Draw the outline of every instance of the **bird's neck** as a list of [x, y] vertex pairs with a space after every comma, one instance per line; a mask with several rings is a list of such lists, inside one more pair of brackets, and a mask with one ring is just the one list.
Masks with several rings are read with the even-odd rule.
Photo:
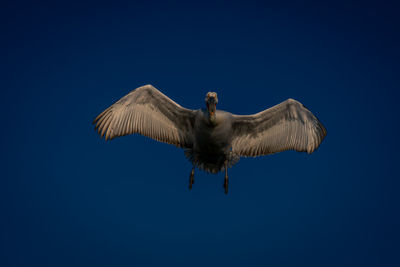
[[208, 120], [211, 125], [215, 126], [216, 124], [216, 113], [215, 111], [213, 115], [212, 116], [209, 112], [208, 115]]

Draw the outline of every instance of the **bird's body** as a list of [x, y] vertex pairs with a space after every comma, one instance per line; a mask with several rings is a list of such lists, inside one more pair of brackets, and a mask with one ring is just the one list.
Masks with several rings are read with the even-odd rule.
[[159, 141], [169, 143], [185, 149], [185, 155], [193, 164], [190, 180], [189, 188], [191, 188], [194, 181], [194, 171], [196, 167], [215, 174], [225, 169], [225, 179], [224, 186], [226, 194], [228, 189], [228, 182], [227, 169], [238, 161], [241, 156], [257, 156], [271, 154], [287, 150], [293, 150], [311, 153], [319, 146], [326, 134], [325, 128], [312, 113], [296, 100], [289, 99], [273, 107], [253, 115], [237, 115], [221, 110], [215, 110], [218, 100], [217, 93], [209, 92], [206, 96], [206, 109], [191, 110], [182, 107], [163, 94], [151, 85], [146, 85], [132, 91], [100, 114], [94, 121], [99, 134], [107, 140], [120, 136], [136, 133], [144, 135]]
[[186, 150], [185, 153], [192, 163], [201, 169], [212, 173], [216, 173], [222, 170], [225, 166], [225, 162], [228, 161], [228, 165], [231, 166], [238, 161], [239, 157], [231, 151], [232, 133], [232, 114], [221, 110], [217, 110], [215, 115], [216, 119], [213, 123], [209, 121], [206, 109], [201, 109], [196, 111], [195, 122], [195, 127], [194, 125], [195, 132], [193, 142], [193, 147]]

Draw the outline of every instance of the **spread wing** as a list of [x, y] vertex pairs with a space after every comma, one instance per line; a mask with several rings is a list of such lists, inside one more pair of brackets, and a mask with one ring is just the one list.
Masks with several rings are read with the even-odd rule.
[[110, 140], [116, 137], [137, 133], [165, 143], [173, 144], [179, 147], [190, 147], [192, 143], [193, 129], [195, 115], [195, 111], [184, 108], [179, 105], [151, 85], [145, 85], [130, 92], [104, 111], [94, 119], [95, 128], [102, 137], [104, 136], [106, 140]]
[[254, 115], [233, 115], [233, 130], [232, 151], [237, 154], [243, 156], [257, 156], [271, 154], [287, 150], [294, 150], [303, 152], [312, 153], [320, 144], [326, 135], [326, 129], [314, 115], [297, 100], [289, 99], [277, 105]]

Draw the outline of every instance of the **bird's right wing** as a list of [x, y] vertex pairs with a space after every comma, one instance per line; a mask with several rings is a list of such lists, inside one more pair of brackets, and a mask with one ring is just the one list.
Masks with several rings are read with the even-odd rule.
[[95, 128], [102, 137], [104, 136], [106, 140], [110, 140], [116, 137], [138, 133], [156, 140], [185, 148], [191, 146], [192, 142], [193, 130], [195, 115], [195, 111], [184, 108], [179, 105], [151, 85], [145, 85], [130, 92], [104, 111], [94, 119]]
[[271, 154], [287, 150], [293, 150], [311, 153], [318, 147], [326, 135], [326, 129], [318, 119], [306, 108], [299, 102], [293, 99], [289, 99], [277, 105], [254, 115], [233, 115], [233, 130], [232, 151], [237, 154], [243, 156], [257, 156]]

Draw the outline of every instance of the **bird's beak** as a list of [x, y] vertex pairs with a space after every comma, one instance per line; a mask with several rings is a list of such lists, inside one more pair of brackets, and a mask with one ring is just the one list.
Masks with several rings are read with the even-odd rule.
[[213, 116], [215, 114], [216, 108], [216, 103], [215, 98], [211, 97], [213, 98], [209, 98], [207, 104], [208, 111], [211, 116]]

